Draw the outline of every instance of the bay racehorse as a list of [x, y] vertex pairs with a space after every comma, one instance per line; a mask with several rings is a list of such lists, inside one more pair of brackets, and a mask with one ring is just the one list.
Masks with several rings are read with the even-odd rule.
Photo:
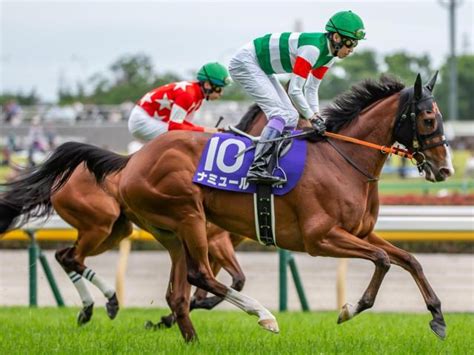
[[[330, 144], [324, 142], [309, 144], [303, 176], [295, 189], [286, 195], [275, 198], [276, 229], [279, 247], [295, 251], [304, 251], [314, 256], [351, 257], [367, 259], [375, 263], [375, 270], [369, 285], [356, 306], [345, 305], [339, 316], [339, 322], [346, 321], [373, 305], [379, 288], [391, 263], [400, 265], [412, 274], [433, 317], [430, 326], [437, 335], [444, 338], [446, 325], [442, 314], [440, 301], [427, 281], [420, 265], [412, 255], [393, 246], [376, 235], [374, 228], [379, 209], [377, 181], [366, 176], [379, 177], [387, 156], [377, 151], [342, 143], [338, 148], [360, 168], [355, 170]], [[183, 242], [186, 253], [189, 280], [192, 284], [222, 297], [247, 312], [258, 316], [260, 325], [271, 331], [278, 331], [278, 325], [273, 315], [255, 300], [223, 285], [214, 278], [207, 257], [208, 247], [204, 224], [209, 220], [227, 230], [256, 239], [254, 224], [253, 201], [252, 195], [216, 190], [191, 183], [202, 152], [209, 138], [205, 135], [186, 132], [177, 132], [156, 139], [131, 158], [123, 169], [119, 185], [119, 193], [125, 206], [141, 223], [172, 232]], [[366, 81], [336, 99], [333, 105], [323, 112], [329, 131], [390, 147], [397, 140], [413, 152], [419, 166], [428, 181], [443, 181], [454, 172], [443, 130], [442, 117], [432, 93], [436, 75], [424, 88], [419, 75], [413, 88], [405, 88], [400, 82], [384, 76], [379, 82]], [[194, 339], [195, 331], [190, 322], [185, 338]], [[100, 171], [95, 170], [100, 181]]]
[[[218, 282], [212, 273], [208, 258], [208, 243], [206, 235], [206, 220], [210, 221], [225, 229], [256, 239], [254, 227], [253, 199], [250, 195], [216, 190], [191, 183], [194, 172], [209, 135], [191, 132], [172, 132], [154, 140], [130, 158], [107, 154], [99, 148], [79, 143], [67, 143], [58, 148], [52, 157], [62, 164], [66, 172], [71, 161], [82, 160], [100, 183], [109, 175], [121, 171], [117, 192], [125, 215], [138, 224], [175, 236], [183, 243], [186, 256], [187, 278], [194, 285], [225, 299], [250, 314], [258, 315], [261, 327], [278, 333], [278, 325], [274, 316], [257, 301]], [[337, 151], [326, 141], [308, 144], [304, 173], [295, 189], [285, 195], [275, 198], [276, 229], [279, 247], [296, 251], [304, 251], [314, 256], [351, 257], [368, 259], [375, 264], [375, 271], [369, 284], [356, 306], [345, 305], [339, 316], [338, 322], [346, 321], [373, 305], [377, 292], [391, 263], [400, 265], [412, 274], [433, 317], [430, 326], [437, 335], [444, 338], [446, 328], [439, 300], [426, 279], [420, 265], [413, 256], [381, 239], [373, 231], [378, 212], [378, 188], [376, 179], [380, 175], [386, 156], [377, 151], [341, 144]], [[432, 93], [436, 76], [424, 88], [418, 75], [414, 88], [405, 88], [400, 82], [384, 76], [378, 82], [366, 81], [337, 98], [332, 106], [323, 112], [329, 131], [337, 132], [388, 147], [397, 141], [413, 151], [419, 167], [428, 181], [442, 181], [454, 173], [443, 133], [443, 122]], [[196, 333], [189, 317], [189, 298], [182, 301], [188, 303], [180, 309], [177, 321], [185, 340], [196, 340]], [[353, 164], [347, 164], [348, 156]], [[57, 183], [63, 183], [62, 176]]]

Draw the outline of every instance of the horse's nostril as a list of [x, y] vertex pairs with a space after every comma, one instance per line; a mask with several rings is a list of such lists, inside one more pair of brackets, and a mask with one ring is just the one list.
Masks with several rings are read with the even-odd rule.
[[450, 176], [451, 176], [451, 172], [450, 169], [446, 168], [441, 168], [439, 171], [440, 175], [441, 175], [446, 178]]

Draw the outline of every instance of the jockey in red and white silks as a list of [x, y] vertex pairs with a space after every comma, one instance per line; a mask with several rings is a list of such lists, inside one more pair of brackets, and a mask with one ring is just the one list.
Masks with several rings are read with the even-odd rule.
[[197, 77], [198, 81], [184, 81], [168, 84], [154, 89], [143, 96], [132, 110], [128, 123], [128, 127], [133, 136], [139, 140], [147, 142], [160, 135], [171, 130], [183, 130], [202, 131], [212, 133], [218, 130], [214, 128], [198, 126], [192, 123], [195, 112], [199, 109], [204, 99], [209, 100], [216, 100], [220, 98], [223, 92], [223, 88], [230, 83], [230, 78], [226, 68], [218, 63], [208, 63], [199, 70]]

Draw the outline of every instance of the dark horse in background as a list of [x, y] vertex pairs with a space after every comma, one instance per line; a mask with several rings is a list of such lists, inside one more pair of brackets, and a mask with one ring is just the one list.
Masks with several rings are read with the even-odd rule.
[[[192, 179], [202, 152], [210, 136], [206, 134], [191, 132], [172, 132], [154, 140], [130, 158], [120, 156], [89, 145], [78, 143], [67, 143], [58, 148], [42, 168], [47, 170], [51, 165], [60, 170], [53, 173], [60, 179], [65, 172], [83, 162], [99, 182], [118, 172], [117, 195], [124, 214], [132, 221], [149, 230], [157, 230], [179, 240], [184, 246], [185, 266], [188, 282], [225, 299], [250, 314], [257, 315], [262, 328], [275, 332], [279, 331], [275, 317], [257, 301], [218, 282], [213, 275], [208, 256], [209, 247], [206, 232], [206, 222], [210, 221], [227, 230], [256, 239], [252, 195], [220, 191], [193, 184]], [[411, 273], [416, 282], [433, 317], [430, 323], [431, 329], [443, 339], [446, 327], [439, 300], [429, 284], [418, 261], [410, 254], [394, 246], [377, 236], [374, 230], [379, 208], [377, 181], [366, 176], [379, 178], [386, 156], [378, 151], [338, 142], [339, 153], [326, 140], [315, 143], [308, 143], [304, 173], [295, 189], [283, 196], [275, 197], [276, 230], [279, 247], [295, 251], [304, 251], [314, 256], [321, 256], [361, 258], [372, 261], [376, 266], [371, 281], [356, 305], [345, 305], [339, 316], [338, 322], [347, 321], [373, 305], [380, 286], [392, 263], [399, 265]], [[406, 88], [400, 82], [385, 76], [378, 81], [365, 81], [337, 98], [331, 106], [323, 112], [329, 130], [387, 147], [398, 141], [413, 151], [419, 167], [429, 181], [442, 181], [454, 173], [443, 131], [443, 122], [432, 93], [436, 76], [424, 87], [418, 75], [414, 87]], [[197, 336], [189, 316], [189, 298], [183, 297], [184, 304], [177, 312], [177, 322], [186, 341], [195, 340]], [[15, 207], [3, 198], [0, 207], [7, 215]], [[342, 155], [350, 158], [359, 169], [352, 167]]]
[[[116, 174], [109, 175], [102, 185], [98, 185], [94, 177], [85, 166], [81, 164], [75, 170], [64, 186], [55, 191], [51, 189], [49, 194], [44, 194], [44, 200], [50, 199], [51, 205], [61, 218], [78, 230], [78, 237], [73, 246], [56, 251], [56, 259], [68, 274], [72, 272], [83, 277], [86, 269], [85, 258], [91, 256], [100, 254], [115, 247], [120, 241], [130, 235], [132, 231], [132, 223], [123, 212], [117, 197], [117, 186], [120, 176]], [[219, 269], [224, 268], [232, 277], [232, 288], [240, 290], [244, 287], [245, 276], [236, 258], [234, 249], [244, 238], [235, 234], [231, 234], [208, 222], [207, 233], [209, 241], [209, 256], [214, 275], [218, 275]], [[182, 289], [187, 287], [186, 270], [177, 269], [175, 265], [182, 254], [182, 244], [175, 238], [168, 238], [166, 234], [159, 233], [155, 230], [148, 230], [160, 244], [166, 248], [170, 256], [172, 265], [166, 298], [172, 312], [169, 316], [162, 317], [156, 327], [169, 327], [175, 323], [175, 310], [181, 302]], [[212, 309], [223, 299], [215, 296], [206, 297], [207, 292], [197, 288], [191, 302], [190, 309]], [[84, 290], [79, 293], [84, 306], [78, 316], [78, 325], [86, 324], [91, 318], [93, 305], [83, 301], [91, 300], [92, 296], [84, 297]], [[111, 299], [105, 292], [104, 294], [108, 299], [106, 305], [107, 313], [111, 319], [115, 318], [118, 310], [118, 305], [114, 295]]]

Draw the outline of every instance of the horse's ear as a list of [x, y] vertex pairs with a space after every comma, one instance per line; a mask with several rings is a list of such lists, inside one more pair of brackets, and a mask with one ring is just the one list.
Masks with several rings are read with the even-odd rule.
[[414, 87], [414, 96], [415, 100], [417, 100], [421, 99], [422, 95], [422, 82], [420, 74], [418, 74], [416, 78], [415, 84]]
[[431, 78], [429, 82], [426, 86], [427, 89], [431, 92], [433, 91], [437, 78], [439, 71], [436, 71], [432, 78]]

